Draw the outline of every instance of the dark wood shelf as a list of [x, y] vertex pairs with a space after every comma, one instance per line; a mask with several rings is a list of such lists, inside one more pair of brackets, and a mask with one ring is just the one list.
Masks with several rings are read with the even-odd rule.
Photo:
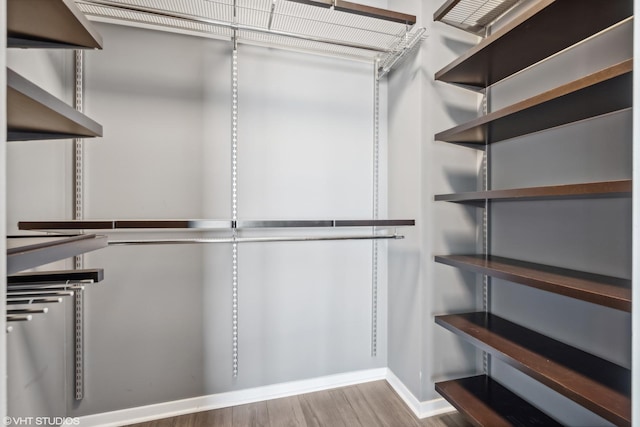
[[7, 287], [34, 284], [43, 284], [70, 283], [84, 281], [91, 281], [96, 283], [102, 281], [104, 277], [104, 273], [103, 269], [83, 269], [79, 270], [40, 271], [38, 272], [20, 273], [13, 275], [7, 277]]
[[495, 256], [475, 255], [444, 255], [435, 257], [435, 261], [469, 271], [480, 273], [554, 293], [625, 311], [631, 312], [632, 302], [631, 280], [589, 273]]
[[7, 141], [13, 141], [47, 139], [62, 139], [80, 137], [80, 138], [102, 136], [102, 126], [57, 98], [42, 89], [10, 69], [7, 69]]
[[574, 199], [579, 198], [602, 198], [627, 197], [631, 195], [632, 187], [632, 180], [618, 180], [612, 181], [535, 187], [458, 193], [435, 195], [435, 201], [445, 201], [471, 204], [480, 206], [484, 205], [485, 201], [513, 201], [536, 200]]
[[562, 425], [497, 382], [486, 375], [480, 375], [471, 377], [435, 383], [435, 390], [440, 394], [453, 406], [470, 420], [475, 426], [500, 427], [525, 426], [544, 426], [549, 427]]
[[489, 313], [477, 312], [462, 314], [435, 316], [436, 323], [455, 333], [479, 348], [489, 353], [618, 426], [631, 426], [631, 371], [605, 360]]
[[[7, 240], [9, 248], [7, 250], [7, 274], [11, 275], [25, 270], [68, 258], [102, 248], [106, 247], [108, 243], [106, 236], [102, 236], [91, 234], [87, 235], [61, 236], [33, 236], [9, 237]], [[34, 239], [39, 242], [33, 243]]]
[[435, 78], [440, 81], [484, 88], [493, 84], [565, 49], [633, 15], [633, 2], [626, 0], [612, 2], [608, 0], [542, 0], [448, 65], [436, 73]]
[[102, 38], [72, 0], [7, 0], [7, 15], [8, 47], [29, 48], [60, 48], [83, 49], [102, 49]]
[[480, 148], [487, 144], [498, 142], [609, 113], [632, 107], [632, 59], [620, 63], [530, 98], [439, 133], [434, 136], [436, 140]]

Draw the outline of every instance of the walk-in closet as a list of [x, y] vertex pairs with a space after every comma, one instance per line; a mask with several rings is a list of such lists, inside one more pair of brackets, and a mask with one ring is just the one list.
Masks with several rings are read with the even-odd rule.
[[0, 346], [0, 413], [5, 425], [156, 426], [518, 426], [640, 426], [640, 337], [639, 297], [640, 209], [634, 181], [640, 173], [634, 70], [638, 36], [633, 0], [204, 0], [6, 0], [0, 14], [2, 54], [0, 85], [7, 104], [0, 118], [0, 168], [2, 244], [7, 256], [0, 268], [5, 315]]

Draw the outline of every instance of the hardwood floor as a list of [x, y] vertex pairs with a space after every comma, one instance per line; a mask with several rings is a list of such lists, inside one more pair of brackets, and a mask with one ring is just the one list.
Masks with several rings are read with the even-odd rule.
[[290, 397], [190, 414], [131, 425], [128, 427], [202, 427], [206, 426], [225, 427], [411, 427], [467, 427], [471, 426], [461, 415], [455, 412], [421, 420], [414, 415], [386, 381], [377, 381], [362, 384]]

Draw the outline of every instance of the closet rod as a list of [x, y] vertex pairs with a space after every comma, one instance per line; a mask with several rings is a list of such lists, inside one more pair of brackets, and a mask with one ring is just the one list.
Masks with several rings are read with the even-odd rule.
[[266, 237], [212, 238], [176, 239], [113, 240], [109, 241], [109, 246], [120, 245], [152, 245], [175, 244], [200, 244], [223, 243], [248, 243], [271, 242], [288, 242], [311, 241], [332, 241], [355, 240], [371, 240], [394, 239], [403, 239], [405, 236], [393, 234], [395, 235], [377, 235], [347, 236], [298, 236], [276, 237]]
[[75, 295], [73, 291], [15, 291], [7, 290], [7, 299], [16, 298], [39, 298], [56, 297], [71, 296]]
[[47, 307], [41, 307], [43, 308], [39, 308], [17, 309], [7, 309], [7, 314], [11, 315], [30, 314], [45, 314], [49, 311]]
[[58, 303], [62, 303], [62, 298], [58, 297], [59, 298], [15, 298], [9, 297], [5, 300], [7, 305], [22, 305], [39, 304]]
[[71, 291], [84, 290], [84, 284], [89, 284], [90, 282], [79, 283], [75, 282], [74, 283], [62, 284], [53, 284], [45, 283], [41, 284], [37, 283], [28, 284], [10, 285], [7, 288], [8, 291], [20, 292], [25, 291], [57, 291], [55, 290], [64, 291]]
[[277, 30], [269, 29], [229, 22], [221, 21], [204, 17], [167, 11], [149, 7], [136, 6], [128, 4], [124, 4], [107, 0], [76, 0], [76, 2], [91, 5], [103, 6], [117, 9], [150, 14], [168, 18], [212, 25], [236, 31], [246, 31], [292, 38], [308, 41], [366, 50], [383, 53], [391, 53], [393, 50], [376, 46], [352, 42], [346, 42], [338, 40], [300, 34]]
[[32, 315], [7, 315], [6, 318], [7, 322], [24, 321], [31, 321], [32, 319]]

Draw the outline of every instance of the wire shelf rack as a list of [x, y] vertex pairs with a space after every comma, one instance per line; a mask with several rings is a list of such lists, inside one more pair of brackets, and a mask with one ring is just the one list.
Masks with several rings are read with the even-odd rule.
[[436, 11], [433, 19], [477, 35], [484, 36], [485, 28], [521, 1], [519, 0], [448, 0], [445, 4]]
[[239, 42], [291, 49], [361, 60], [379, 61], [381, 78], [394, 66], [400, 64], [403, 57], [413, 52], [423, 37], [425, 29], [415, 25], [415, 16], [334, 0], [332, 4], [323, 1], [253, 0], [76, 0], [77, 5], [88, 16], [124, 22], [131, 22], [186, 31], [209, 37], [231, 40], [235, 39]]

